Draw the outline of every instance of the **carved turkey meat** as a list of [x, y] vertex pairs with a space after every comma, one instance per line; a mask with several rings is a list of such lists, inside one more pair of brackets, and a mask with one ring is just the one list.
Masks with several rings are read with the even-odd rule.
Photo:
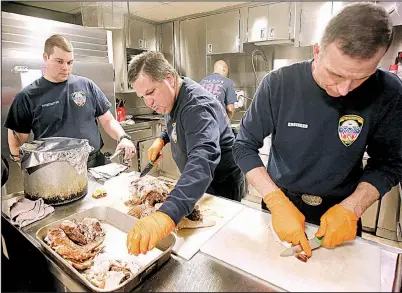
[[150, 176], [146, 176], [136, 179], [131, 182], [130, 190], [132, 192], [130, 200], [125, 205], [133, 205], [146, 204], [149, 206], [155, 206], [156, 203], [160, 203], [165, 201], [170, 191], [169, 187], [155, 178]]
[[94, 257], [101, 252], [103, 248], [101, 245], [104, 240], [105, 234], [98, 219], [90, 218], [86, 218], [82, 221], [77, 223], [73, 221], [66, 220], [61, 223], [58, 228], [50, 228], [45, 239], [49, 246], [53, 249], [61, 256], [67, 260], [72, 266], [79, 270], [83, 270], [88, 268], [92, 265]]
[[[133, 180], [130, 187], [132, 193], [130, 199], [124, 203], [130, 207], [128, 214], [139, 219], [152, 214], [156, 212], [164, 201], [165, 202], [171, 189], [167, 184], [151, 176], [146, 176]], [[214, 226], [217, 222], [213, 219], [208, 217], [203, 217], [203, 216], [198, 205], [196, 205], [192, 213], [183, 218], [183, 219], [177, 226], [178, 229], [191, 228], [197, 228]]]

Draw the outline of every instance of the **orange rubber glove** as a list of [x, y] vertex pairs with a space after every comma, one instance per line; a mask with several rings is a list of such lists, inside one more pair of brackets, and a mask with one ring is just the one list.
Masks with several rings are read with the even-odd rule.
[[162, 150], [164, 146], [164, 142], [162, 138], [156, 138], [152, 145], [151, 146], [148, 150], [148, 160], [151, 161], [155, 161], [155, 160], [157, 156]]
[[289, 242], [295, 245], [300, 244], [303, 250], [309, 258], [312, 254], [311, 249], [305, 234], [305, 217], [279, 188], [264, 197], [264, 201], [271, 212], [273, 227], [280, 240]]
[[175, 228], [175, 224], [173, 220], [167, 215], [158, 211], [151, 215], [145, 217], [138, 220], [134, 226], [129, 232], [127, 236], [126, 246], [130, 254], [139, 255], [139, 253], [146, 254], [150, 250], [152, 250], [159, 241], [164, 238], [168, 236]]
[[339, 245], [345, 241], [354, 240], [356, 236], [357, 230], [357, 226], [358, 216], [351, 211], [344, 207], [338, 204], [332, 207], [321, 217], [319, 230], [314, 234], [319, 238], [324, 237], [321, 245], [325, 247], [333, 248]]

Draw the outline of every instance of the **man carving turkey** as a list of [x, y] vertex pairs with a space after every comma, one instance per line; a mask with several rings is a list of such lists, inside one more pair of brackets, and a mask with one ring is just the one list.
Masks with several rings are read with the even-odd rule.
[[[273, 227], [281, 240], [301, 245], [307, 255], [311, 257], [311, 250], [304, 232], [305, 220], [320, 226], [315, 236], [323, 239], [322, 246], [334, 247], [361, 234], [361, 215], [373, 203], [402, 180], [402, 82], [396, 76], [376, 68], [390, 46], [393, 36], [393, 27], [387, 12], [380, 6], [369, 3], [357, 3], [344, 7], [327, 25], [320, 45], [314, 44], [314, 59], [287, 66], [267, 74], [259, 86], [252, 104], [242, 120], [238, 136], [233, 148], [234, 158], [251, 183], [263, 197], [262, 207], [270, 209], [272, 215]], [[272, 134], [272, 146], [268, 164], [265, 170], [257, 150], [262, 147], [264, 138]], [[370, 158], [364, 170], [361, 162], [366, 148]]]

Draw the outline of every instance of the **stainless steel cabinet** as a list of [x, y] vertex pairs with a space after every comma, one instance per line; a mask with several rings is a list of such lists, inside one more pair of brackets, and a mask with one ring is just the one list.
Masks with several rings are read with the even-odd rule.
[[249, 42], [262, 41], [267, 40], [268, 21], [269, 11], [269, 5], [264, 5], [260, 6], [254, 7], [249, 8], [248, 13], [248, 26], [247, 41]]
[[180, 29], [180, 64], [179, 73], [191, 78], [197, 82], [198, 82], [206, 76], [206, 17], [202, 17], [194, 19], [181, 21], [179, 22]]
[[286, 40], [294, 38], [294, 34], [295, 28], [294, 29], [295, 13], [295, 3], [291, 2], [283, 2], [279, 3], [275, 3], [259, 6], [249, 8], [248, 15], [248, 42], [254, 42], [270, 40]]
[[136, 49], [149, 50], [156, 51], [156, 27], [154, 24], [143, 22], [129, 16], [126, 16], [125, 20], [126, 34], [126, 47]]
[[381, 201], [376, 233], [377, 236], [385, 238], [396, 241], [398, 239], [397, 234], [398, 230], [399, 214], [400, 210], [401, 198], [399, 192], [399, 186], [395, 186], [387, 193], [382, 197]]
[[358, 2], [353, 2], [337, 1], [333, 1], [332, 4], [332, 15], [336, 14], [337, 13], [344, 7], [351, 4], [356, 3], [360, 3]]
[[271, 4], [268, 6], [269, 10], [268, 17], [268, 21], [267, 40], [288, 39], [294, 38], [294, 21], [295, 15], [294, 10], [295, 4], [292, 2], [284, 2], [280, 3]]
[[394, 26], [401, 25], [402, 25], [402, 4], [399, 2], [378, 2], [378, 6], [379, 5], [383, 6], [386, 10], [390, 12], [393, 11], [391, 14], [391, 18]]
[[319, 42], [326, 25], [330, 19], [332, 14], [332, 2], [300, 2], [301, 8], [299, 43], [300, 46], [310, 46], [317, 42]]
[[145, 50], [156, 51], [156, 26], [152, 24], [148, 23], [143, 23], [143, 30], [144, 48]]
[[239, 35], [240, 19], [240, 11], [238, 10], [228, 12], [221, 13], [214, 15], [208, 16], [206, 20], [206, 26], [207, 34], [206, 32], [207, 44], [207, 54], [239, 53], [240, 47]]
[[164, 147], [162, 151], [163, 155], [163, 157], [160, 163], [160, 175], [174, 179], [178, 179], [181, 175], [181, 173], [176, 164], [172, 156], [170, 143], [168, 145]]
[[128, 16], [126, 16], [126, 20], [125, 24], [126, 30], [126, 45], [128, 48], [143, 49], [144, 45], [143, 36], [143, 22], [140, 21], [136, 19], [131, 18]]
[[173, 23], [171, 22], [160, 25], [159, 36], [160, 39], [159, 44], [159, 51], [162, 52], [170, 64], [174, 65], [174, 60], [173, 29]]
[[[139, 143], [138, 150], [140, 154], [140, 172], [146, 167], [149, 162], [148, 157], [148, 150], [151, 146], [155, 140], [155, 138], [153, 138]], [[151, 175], [159, 173], [160, 168], [160, 164], [158, 164], [147, 174], [150, 175]]]

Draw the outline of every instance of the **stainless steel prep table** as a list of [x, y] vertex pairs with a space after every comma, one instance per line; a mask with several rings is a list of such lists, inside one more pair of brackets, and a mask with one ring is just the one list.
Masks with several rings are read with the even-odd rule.
[[[239, 270], [229, 265], [223, 263], [199, 252], [190, 261], [186, 261], [180, 257], [174, 256], [162, 267], [147, 278], [134, 291], [239, 291], [281, 291], [281, 289], [271, 284]], [[56, 207], [55, 212], [51, 215], [40, 221], [30, 225], [22, 229], [15, 228], [27, 239], [32, 246], [42, 251], [39, 243], [36, 239], [35, 234], [38, 229], [46, 225], [70, 215], [97, 205], [97, 200], [93, 199], [91, 195], [101, 184], [90, 180], [88, 190], [88, 195], [84, 198], [76, 202], [67, 205]], [[88, 291], [74, 276], [69, 274], [67, 269], [56, 264], [48, 255], [43, 253], [43, 255], [48, 265], [48, 269], [59, 283], [58, 291]], [[381, 262], [382, 288], [390, 290], [394, 282], [397, 264], [398, 250], [391, 247], [380, 246], [383, 248]], [[17, 193], [2, 197], [2, 200], [18, 195]], [[400, 275], [402, 263], [398, 263], [399, 267], [398, 271]], [[400, 280], [402, 276], [399, 275], [396, 283], [400, 284]], [[3, 214], [2, 216], [8, 221], [10, 220]]]

